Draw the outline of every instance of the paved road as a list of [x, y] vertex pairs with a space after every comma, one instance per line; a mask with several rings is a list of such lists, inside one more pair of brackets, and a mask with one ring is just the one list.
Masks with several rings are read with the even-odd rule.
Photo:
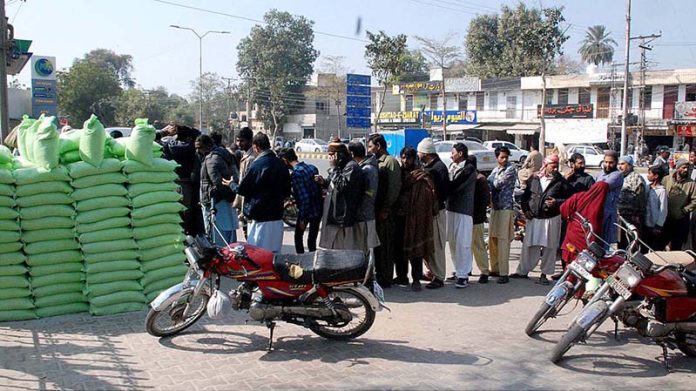
[[[451, 285], [436, 291], [413, 292], [394, 287], [385, 292], [391, 312], [380, 312], [372, 329], [359, 339], [346, 343], [327, 341], [298, 326], [282, 324], [276, 329], [276, 351], [265, 352], [268, 334], [266, 327], [247, 321], [244, 313], [235, 313], [222, 320], [203, 320], [184, 334], [168, 339], [153, 338], [144, 332], [145, 312], [103, 317], [73, 315], [26, 322], [0, 323], [0, 390], [64, 389], [224, 390], [295, 389], [578, 389], [693, 389], [696, 379], [696, 361], [673, 351], [669, 360], [674, 372], [668, 374], [657, 359], [661, 349], [628, 330], [621, 330], [616, 341], [607, 324], [586, 345], [573, 348], [560, 366], [552, 365], [547, 358], [552, 346], [561, 336], [571, 316], [551, 320], [537, 339], [528, 338], [522, 330], [548, 288], [524, 279], [505, 285], [472, 283], [468, 289], [458, 290]], [[286, 232], [284, 251], [292, 251], [290, 232]], [[513, 271], [520, 250], [516, 245], [513, 256]]]

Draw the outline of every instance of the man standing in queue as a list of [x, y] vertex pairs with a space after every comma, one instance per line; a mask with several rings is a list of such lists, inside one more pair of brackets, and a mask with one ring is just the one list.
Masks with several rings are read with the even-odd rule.
[[509, 282], [509, 266], [510, 244], [514, 237], [514, 223], [513, 196], [516, 178], [516, 171], [514, 166], [509, 163], [510, 150], [504, 146], [496, 148], [495, 153], [498, 165], [491, 173], [488, 178], [492, 194], [492, 207], [489, 225], [489, 245], [491, 268], [491, 276], [498, 276], [497, 284], [505, 284]]
[[391, 286], [394, 273], [394, 233], [393, 208], [399, 194], [401, 186], [401, 169], [397, 160], [388, 154], [386, 141], [383, 135], [373, 133], [368, 140], [368, 152], [377, 157], [379, 166], [379, 179], [377, 195], [375, 203], [376, 223], [380, 246], [375, 249], [377, 277], [377, 283], [385, 289]]

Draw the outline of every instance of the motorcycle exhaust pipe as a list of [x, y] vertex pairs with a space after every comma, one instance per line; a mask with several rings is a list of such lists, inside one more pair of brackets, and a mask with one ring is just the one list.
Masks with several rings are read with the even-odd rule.
[[259, 303], [252, 303], [249, 309], [248, 313], [251, 318], [257, 321], [262, 321], [274, 319], [279, 317], [282, 315], [294, 315], [299, 316], [320, 318], [321, 317], [329, 317], [334, 315], [331, 309], [327, 308], [322, 308], [295, 306], [284, 307]]
[[660, 322], [656, 320], [649, 320], [645, 326], [645, 335], [651, 337], [663, 337], [673, 332], [696, 333], [696, 322], [689, 322], [667, 323]]

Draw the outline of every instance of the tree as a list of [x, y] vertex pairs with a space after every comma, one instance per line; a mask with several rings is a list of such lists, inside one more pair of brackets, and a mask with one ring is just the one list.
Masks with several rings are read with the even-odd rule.
[[405, 83], [417, 81], [428, 80], [429, 76], [429, 70], [426, 58], [424, 56], [419, 50], [407, 50], [404, 54], [401, 61], [402, 63], [400, 72], [395, 81], [401, 83]]
[[316, 88], [312, 88], [307, 91], [307, 95], [326, 103], [326, 107], [330, 108], [332, 102], [336, 103], [336, 118], [338, 135], [341, 136], [342, 132], [343, 115], [341, 106], [345, 104], [346, 98], [346, 75], [348, 71], [344, 64], [345, 56], [332, 56], [328, 55], [322, 57], [320, 62], [318, 83]]
[[[172, 98], [164, 87], [158, 87], [150, 91], [137, 88], [132, 88], [124, 90], [117, 100], [115, 118], [117, 125], [133, 127], [135, 118], [148, 118], [150, 123], [160, 128], [170, 121], [170, 112], [178, 107], [180, 101]], [[189, 103], [184, 100], [187, 106]]]
[[71, 123], [82, 124], [92, 113], [96, 114], [105, 125], [113, 125], [115, 121], [115, 107], [122, 90], [117, 77], [113, 72], [92, 62], [77, 60], [68, 70], [57, 73], [58, 105], [59, 111], [62, 116], [69, 116]]
[[585, 37], [582, 42], [582, 45], [578, 51], [584, 63], [598, 65], [611, 63], [614, 55], [614, 46], [617, 46], [617, 42], [612, 38], [610, 36], [610, 32], [606, 31], [606, 27], [602, 25], [596, 25], [588, 28]]
[[555, 61], [552, 67], [551, 73], [556, 75], [573, 74], [580, 74], [584, 72], [584, 68], [583, 64], [576, 60], [565, 55], [560, 55]]
[[124, 54], [120, 55], [111, 50], [105, 49], [95, 49], [86, 54], [83, 59], [77, 61], [86, 61], [111, 70], [117, 77], [123, 88], [131, 88], [136, 84], [131, 74], [133, 70], [132, 59], [131, 55]]
[[484, 15], [476, 17], [470, 22], [465, 45], [471, 74], [482, 78], [503, 77], [517, 77], [541, 75], [553, 61], [556, 56], [562, 54], [562, 45], [568, 38], [560, 27], [560, 23], [564, 21], [561, 8], [529, 8], [521, 2], [515, 9], [503, 5], [500, 14]]
[[289, 100], [289, 96], [300, 97], [304, 86], [313, 72], [313, 64], [320, 53], [313, 47], [314, 34], [313, 22], [301, 16], [294, 16], [287, 12], [272, 10], [263, 15], [266, 25], [253, 27], [248, 37], [244, 38], [237, 47], [238, 55], [237, 70], [241, 77], [249, 82], [253, 89], [255, 101], [259, 107], [261, 116], [267, 128], [271, 128], [274, 136], [284, 121], [287, 114], [295, 108], [302, 106], [301, 99]]
[[[371, 69], [373, 74], [383, 87], [380, 101], [375, 118], [379, 118], [384, 105], [384, 101], [388, 85], [394, 82], [402, 72], [403, 63], [406, 52], [406, 35], [402, 34], [392, 37], [388, 36], [383, 30], [376, 34], [366, 31], [369, 42], [365, 48], [365, 55], [368, 65]], [[374, 127], [374, 131], [377, 132], [377, 121], [375, 120]]]
[[[203, 101], [204, 117], [209, 128], [213, 130], [229, 130], [229, 113], [227, 109], [228, 98], [231, 105], [230, 110], [237, 110], [237, 99], [229, 95], [226, 89], [226, 85], [221, 76], [215, 73], [208, 72], [203, 74], [203, 78], [194, 80], [190, 82], [193, 91], [189, 97], [189, 101], [192, 107], [195, 107], [195, 111], [199, 111], [199, 97], [203, 96]], [[200, 93], [202, 88], [202, 96]]]

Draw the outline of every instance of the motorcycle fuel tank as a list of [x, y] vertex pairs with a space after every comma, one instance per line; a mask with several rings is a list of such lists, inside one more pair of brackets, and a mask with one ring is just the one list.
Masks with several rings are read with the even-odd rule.
[[677, 271], [667, 269], [657, 274], [649, 275], [636, 287], [635, 294], [646, 297], [662, 297], [685, 296], [688, 294], [687, 286]]

